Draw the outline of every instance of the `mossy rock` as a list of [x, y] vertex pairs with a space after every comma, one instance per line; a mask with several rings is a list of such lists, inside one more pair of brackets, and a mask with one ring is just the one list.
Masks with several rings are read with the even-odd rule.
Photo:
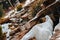
[[17, 7], [17, 11], [20, 11], [22, 9], [22, 5], [20, 3]]

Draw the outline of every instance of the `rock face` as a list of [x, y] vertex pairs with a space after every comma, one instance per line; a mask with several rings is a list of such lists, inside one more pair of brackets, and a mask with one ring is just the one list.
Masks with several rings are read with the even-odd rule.
[[[16, 19], [15, 20], [19, 20], [20, 19], [20, 15], [22, 16], [22, 19], [24, 19], [24, 20], [28, 18], [28, 20], [25, 20], [28, 21], [28, 20], [30, 20], [29, 22], [26, 23], [26, 22], [25, 23], [23, 22], [23, 24], [21, 25], [21, 22], [20, 24], [16, 30], [14, 30], [14, 32], [13, 31], [12, 32], [15, 33], [15, 32], [17, 29], [22, 29], [17, 32], [16, 32], [16, 34], [14, 34], [14, 35], [12, 34], [13, 36], [11, 37], [12, 38], [12, 40], [20, 40], [23, 36], [25, 37], [26, 39], [22, 39], [22, 40], [28, 40], [30, 37], [35, 36], [36, 39], [38, 40], [46, 40], [46, 39], [48, 40], [50, 35], [52, 34], [52, 29], [53, 27], [52, 27], [53, 25], [52, 25], [53, 23], [49, 20], [49, 17], [46, 17], [46, 22], [42, 23], [42, 24], [37, 24], [37, 25], [35, 25], [37, 21], [40, 21], [38, 20], [40, 18], [41, 14], [43, 16], [43, 14], [45, 14], [45, 11], [47, 13], [46, 10], [51, 10], [49, 8], [51, 8], [51, 6], [53, 6], [53, 4], [55, 4], [55, 2], [50, 6], [50, 5], [48, 7], [46, 7], [47, 8], [40, 11], [40, 5], [43, 2], [43, 0], [34, 0], [34, 2], [33, 3], [31, 3], [31, 5], [29, 5], [30, 4], [30, 2], [32, 2], [33, 0], [31, 1], [31, 0], [26, 0], [26, 4], [25, 4], [25, 7], [27, 4], [28, 8], [26, 7], [26, 10], [23, 10], [22, 12], [18, 12], [16, 11], [16, 12], [14, 12], [14, 10], [8, 15], [6, 17], [4, 17], [5, 19], [1, 19], [0, 23], [5, 22], [10, 19], [9, 18], [11, 18], [10, 20], [13, 20], [14, 18], [11, 17], [15, 17], [16, 18], [16, 17], [19, 17], [19, 18]], [[10, 30], [8, 30], [8, 27], [7, 27], [8, 25], [4, 26], [7, 27], [7, 29], [4, 29], [4, 31], [7, 31], [8, 34], [6, 35], [9, 36], [9, 32]], [[32, 17], [34, 15], [34, 13], [37, 13], [38, 12], [37, 16], [35, 17], [34, 18]], [[14, 29], [14, 27], [11, 27], [11, 29]], [[21, 5], [18, 7], [18, 10]], [[15, 21], [19, 23], [19, 21]], [[33, 29], [32, 26], [34, 26]], [[39, 13], [38, 11], [40, 11]], [[13, 13], [15, 13], [14, 15]], [[32, 19], [32, 21], [30, 19]], [[37, 19], [37, 21], [35, 19]], [[22, 32], [20, 32], [22, 30]], [[44, 37], [42, 38], [42, 36]], [[32, 40], [31, 38], [30, 40]], [[29, 36], [32, 35], [32, 36]], [[59, 38], [57, 39], [58, 40]], [[26, 10], [28, 10], [26, 11]], [[42, 13], [42, 12], [44, 12]], [[33, 15], [32, 14], [33, 13]], [[20, 27], [20, 26], [22, 26]], [[58, 32], [60, 32], [58, 31]], [[33, 38], [35, 40], [35, 39]], [[49, 0], [48, 1], [49, 1]], [[53, 1], [53, 0], [52, 0]], [[39, 5], [38, 5], [39, 4]], [[24, 8], [23, 9], [24, 9]], [[37, 12], [36, 11], [37, 11]], [[22, 14], [23, 13], [23, 14]], [[17, 15], [16, 15], [17, 14]], [[22, 15], [21, 14], [22, 14]], [[15, 15], [16, 15], [16, 16]], [[25, 19], [24, 18], [25, 18]], [[33, 18], [33, 19], [32, 19]], [[5, 24], [4, 24], [5, 25]], [[16, 26], [16, 25], [15, 25]], [[35, 25], [35, 26], [34, 26]], [[3, 27], [4, 28], [4, 27]], [[31, 28], [32, 28], [32, 29]], [[30, 29], [31, 29], [31, 30]], [[29, 32], [28, 31], [29, 31]], [[28, 32], [28, 33], [27, 32]], [[34, 33], [35, 32], [35, 33]], [[27, 33], [27, 34], [26, 34]], [[50, 33], [50, 34], [49, 33]], [[26, 34], [26, 35], [25, 35]], [[28, 35], [29, 34], [29, 35]], [[25, 35], [25, 36], [24, 36]], [[27, 35], [27, 36], [26, 35]], [[26, 37], [25, 36], [26, 36]], [[14, 39], [15, 38], [15, 39]], [[9, 40], [9, 39], [8, 39]]]
[[34, 37], [38, 40], [49, 40], [49, 38], [52, 34], [53, 27], [53, 23], [49, 16], [45, 16], [46, 20], [46, 22], [39, 24], [36, 25], [24, 36], [23, 37], [21, 40], [28, 40], [33, 37]]

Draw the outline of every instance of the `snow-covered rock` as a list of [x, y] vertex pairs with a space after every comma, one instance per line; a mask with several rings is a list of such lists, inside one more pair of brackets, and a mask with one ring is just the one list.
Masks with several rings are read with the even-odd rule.
[[47, 14], [45, 17], [46, 18], [46, 22], [39, 24], [35, 25], [26, 35], [25, 34], [21, 40], [28, 40], [33, 37], [37, 38], [35, 39], [38, 40], [49, 40], [49, 39], [52, 34], [53, 27], [53, 23], [51, 19]]
[[53, 35], [51, 36], [50, 40], [60, 40], [60, 23], [56, 25], [54, 29]]
[[60, 29], [60, 22], [57, 26], [56, 24], [54, 31], [58, 29], [59, 31]]
[[26, 0], [25, 4], [22, 6], [24, 7], [28, 5], [34, 1], [35, 0]]
[[[7, 24], [2, 24], [2, 29], [3, 33], [7, 33], [6, 36], [6, 37], [9, 37], [9, 35], [11, 31], [8, 26], [10, 23], [5, 23]], [[6, 39], [9, 40], [8, 38]]]

